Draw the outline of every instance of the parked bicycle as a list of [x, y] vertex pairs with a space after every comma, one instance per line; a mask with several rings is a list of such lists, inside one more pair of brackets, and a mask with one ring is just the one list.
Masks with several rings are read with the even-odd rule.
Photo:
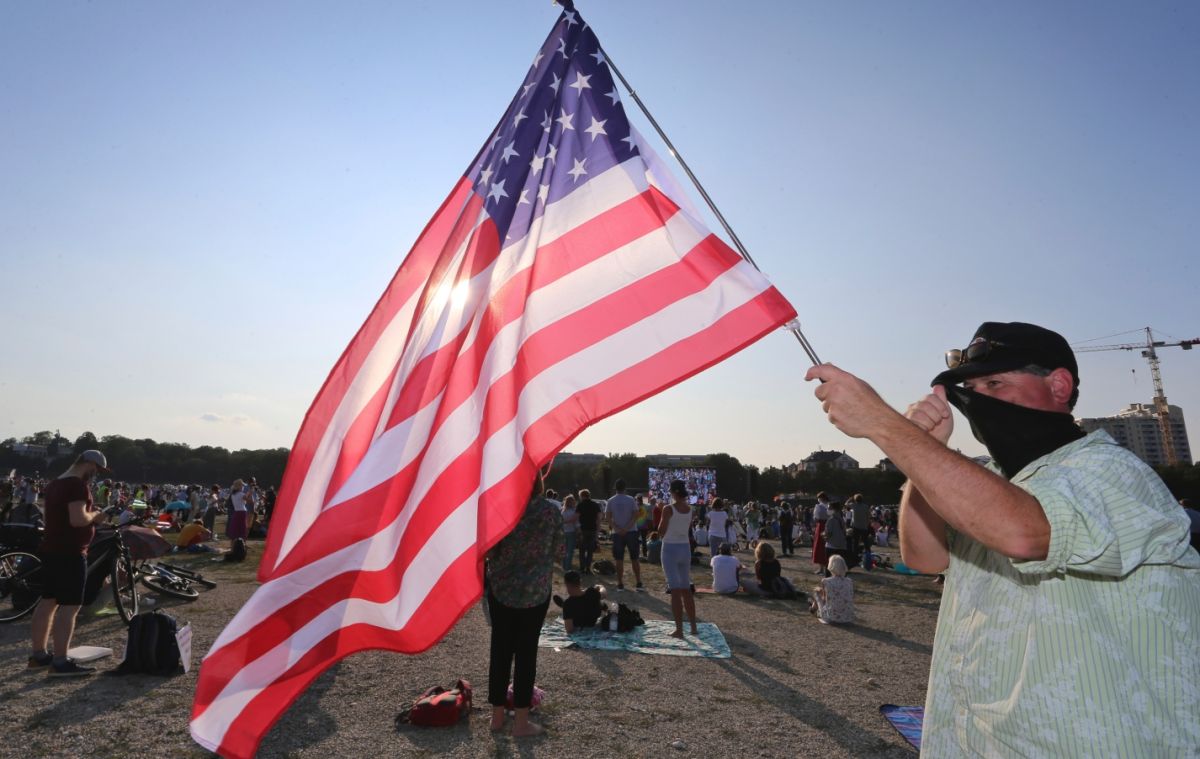
[[[0, 536], [0, 602], [0, 622], [14, 621], [30, 613], [40, 600], [42, 587], [41, 574], [41, 561], [36, 552], [42, 531], [16, 530], [6, 529]], [[110, 581], [114, 604], [123, 622], [127, 625], [138, 612], [138, 596], [136, 590], [137, 574], [128, 550], [118, 529], [108, 525], [99, 525], [88, 552], [86, 579], [83, 600], [84, 605], [90, 605], [99, 597], [106, 580]]]
[[185, 600], [192, 600], [198, 597], [199, 593], [194, 584], [210, 589], [215, 588], [217, 583], [206, 579], [199, 573], [170, 564], [145, 561], [137, 567], [140, 580], [146, 587], [167, 596]]

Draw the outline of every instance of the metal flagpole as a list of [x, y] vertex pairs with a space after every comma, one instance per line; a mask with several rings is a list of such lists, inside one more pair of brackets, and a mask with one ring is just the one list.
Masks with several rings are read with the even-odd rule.
[[[740, 255], [757, 270], [761, 270], [683, 158], [679, 153], [656, 120], [605, 50], [600, 45], [600, 51], [606, 61], [668, 148], [672, 156], [676, 159], [733, 242]], [[793, 320], [786, 325], [789, 331], [794, 335], [813, 364], [818, 365], [822, 363], [809, 342], [801, 330], [798, 320]]]

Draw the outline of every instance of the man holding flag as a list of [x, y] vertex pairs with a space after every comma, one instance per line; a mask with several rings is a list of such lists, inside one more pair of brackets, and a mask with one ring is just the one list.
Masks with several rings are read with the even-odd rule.
[[[922, 754], [937, 757], [978, 756], [1193, 756], [1200, 752], [1200, 646], [1200, 557], [1188, 544], [1186, 516], [1156, 473], [1102, 430], [1085, 435], [1070, 416], [1078, 395], [1079, 371], [1069, 344], [1059, 334], [1033, 324], [986, 322], [965, 349], [946, 352], [949, 369], [933, 379], [933, 393], [909, 407], [904, 417], [889, 407], [866, 382], [830, 364], [813, 367], [805, 378], [823, 381], [815, 392], [833, 424], [849, 436], [870, 438], [908, 477], [900, 507], [900, 540], [904, 563], [922, 572], [947, 576], [934, 642], [922, 740]], [[986, 468], [947, 447], [953, 424], [951, 404], [964, 414], [993, 459]]]

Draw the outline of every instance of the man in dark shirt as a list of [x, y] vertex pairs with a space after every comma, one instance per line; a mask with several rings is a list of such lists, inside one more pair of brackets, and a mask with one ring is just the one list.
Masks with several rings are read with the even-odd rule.
[[[95, 532], [95, 524], [105, 518], [104, 512], [94, 508], [90, 486], [97, 473], [109, 473], [104, 455], [98, 450], [86, 450], [65, 473], [48, 484], [45, 490], [45, 533], [38, 553], [42, 563], [43, 596], [34, 613], [32, 625], [32, 653], [27, 664], [31, 668], [50, 667], [49, 675], [59, 677], [87, 675], [93, 672], [92, 668], [80, 666], [67, 657], [77, 615], [82, 603], [87, 572], [87, 550]], [[52, 630], [54, 641], [53, 656], [46, 650]]]
[[781, 548], [781, 553], [785, 556], [794, 555], [793, 535], [794, 519], [790, 505], [785, 502], [780, 512], [779, 517]]
[[593, 555], [597, 545], [597, 534], [600, 511], [600, 505], [590, 497], [590, 491], [582, 488], [579, 492], [579, 502], [576, 509], [579, 519], [579, 526], [581, 542], [580, 551], [580, 568], [583, 573], [591, 574]]
[[578, 629], [595, 627], [602, 613], [601, 598], [601, 586], [593, 586], [583, 590], [579, 573], [572, 570], [564, 573], [564, 581], [568, 594], [566, 599], [555, 596], [554, 601], [563, 608], [562, 614], [566, 632], [571, 633]]

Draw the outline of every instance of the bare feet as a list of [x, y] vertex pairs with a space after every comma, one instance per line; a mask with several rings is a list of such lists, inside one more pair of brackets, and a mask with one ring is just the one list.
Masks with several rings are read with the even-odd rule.
[[514, 724], [512, 731], [513, 737], [528, 737], [540, 735], [544, 732], [544, 727], [534, 722], [527, 721], [522, 724]]
[[680, 639], [683, 639], [684, 635], [682, 629], [679, 629], [669, 634], [671, 635], [669, 636]]
[[505, 722], [505, 709], [502, 707], [493, 707], [492, 716], [490, 726], [491, 731], [497, 732], [503, 729]]
[[698, 629], [694, 624], [691, 628], [691, 634], [694, 635], [698, 635]]

